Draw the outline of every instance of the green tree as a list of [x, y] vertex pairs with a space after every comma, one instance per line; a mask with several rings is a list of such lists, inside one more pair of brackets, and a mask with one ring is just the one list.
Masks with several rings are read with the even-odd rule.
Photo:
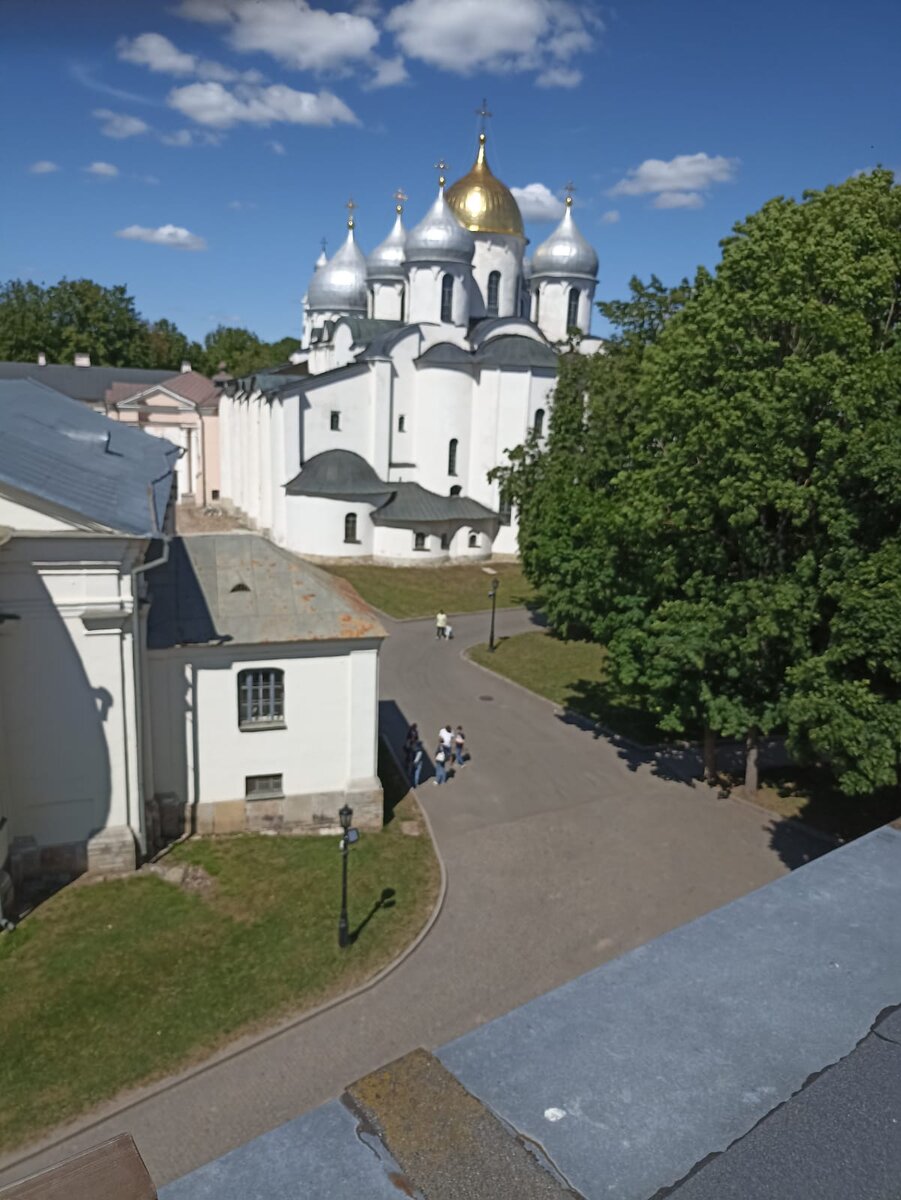
[[7, 361], [35, 361], [40, 352], [52, 353], [48, 340], [48, 324], [47, 297], [44, 289], [31, 281], [11, 280], [0, 286], [0, 359]]
[[[859, 790], [898, 775], [898, 663], [888, 655], [901, 506], [901, 365], [897, 332], [901, 292], [901, 192], [888, 172], [877, 171], [797, 201], [776, 198], [734, 229], [714, 278], [700, 273], [683, 309], [655, 324], [632, 319], [640, 354], [624, 406], [615, 404], [615, 363], [574, 368], [588, 380], [580, 400], [564, 363], [558, 390], [562, 435], [558, 443], [556, 406], [545, 464], [526, 447], [516, 456], [510, 484], [520, 492], [523, 553], [527, 573], [548, 598], [551, 620], [577, 622], [606, 644], [612, 678], [642, 695], [663, 726], [678, 732], [699, 723], [714, 733], [748, 738], [746, 785], [755, 788], [758, 736], [788, 724], [797, 746], [830, 761], [845, 786]], [[526, 493], [530, 477], [550, 492], [541, 498]], [[613, 346], [612, 357], [628, 356], [626, 333]]]
[[202, 371], [205, 360], [203, 348], [197, 342], [192, 342], [171, 322], [164, 318], [146, 325], [145, 332], [147, 347], [146, 353], [147, 364], [150, 368], [180, 370], [183, 361], [190, 362], [193, 369]]

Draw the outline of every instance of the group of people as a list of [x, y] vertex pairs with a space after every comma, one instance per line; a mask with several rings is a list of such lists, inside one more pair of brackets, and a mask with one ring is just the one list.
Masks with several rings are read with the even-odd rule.
[[[458, 725], [454, 729], [449, 722], [439, 730], [438, 743], [434, 756], [435, 776], [432, 783], [439, 785], [448, 782], [448, 769], [451, 765], [462, 768], [467, 764], [465, 751], [466, 739], [462, 726]], [[404, 748], [405, 764], [413, 786], [418, 787], [421, 782], [423, 770], [427, 761], [423, 743], [416, 724], [412, 724], [408, 730]]]

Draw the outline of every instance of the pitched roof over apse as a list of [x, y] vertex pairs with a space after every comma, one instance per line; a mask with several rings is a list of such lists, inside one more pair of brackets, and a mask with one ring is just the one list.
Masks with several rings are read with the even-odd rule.
[[351, 316], [343, 319], [343, 323], [347, 325], [355, 345], [367, 345], [378, 335], [391, 332], [402, 327], [403, 323], [397, 320], [355, 317]]
[[71, 365], [53, 364], [42, 366], [34, 363], [0, 362], [0, 380], [16, 380], [29, 379], [52, 388], [70, 398], [92, 403], [102, 403], [107, 390], [117, 382], [130, 383], [147, 387], [171, 377], [171, 369], [158, 370], [111, 367], [79, 367]]
[[173, 468], [180, 451], [169, 442], [114, 421], [41, 384], [26, 380], [0, 382], [0, 485], [5, 484], [72, 513], [93, 525], [140, 536], [155, 536], [161, 531], [172, 490]]
[[377, 504], [389, 498], [396, 486], [384, 483], [368, 462], [359, 455], [348, 450], [336, 449], [315, 455], [305, 463], [300, 473], [286, 485], [286, 495], [306, 495], [326, 498], [368, 501]]
[[386, 631], [350, 584], [278, 548], [263, 537], [249, 532], [192, 536], [173, 539], [168, 563], [151, 571], [148, 578], [152, 599], [148, 628], [148, 645], [153, 650], [188, 644], [273, 644], [386, 637]]
[[475, 361], [481, 365], [517, 368], [542, 369], [556, 372], [558, 356], [551, 347], [526, 336], [510, 334], [495, 337], [481, 345], [474, 355]]
[[401, 482], [390, 485], [395, 495], [370, 516], [374, 524], [402, 523], [406, 524], [461, 521], [496, 520], [498, 514], [473, 499], [462, 495], [446, 496], [434, 493], [413, 482]]
[[474, 368], [474, 358], [471, 352], [452, 342], [439, 342], [434, 344], [421, 354], [415, 361], [417, 366], [460, 368], [470, 370]]

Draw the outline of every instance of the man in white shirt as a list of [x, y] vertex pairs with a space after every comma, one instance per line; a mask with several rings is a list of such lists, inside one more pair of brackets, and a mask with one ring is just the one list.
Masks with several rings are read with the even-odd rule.
[[441, 746], [445, 751], [449, 762], [452, 752], [454, 735], [449, 722], [439, 732], [439, 738]]
[[443, 638], [446, 636], [447, 622], [447, 614], [441, 609], [436, 616], [436, 638]]

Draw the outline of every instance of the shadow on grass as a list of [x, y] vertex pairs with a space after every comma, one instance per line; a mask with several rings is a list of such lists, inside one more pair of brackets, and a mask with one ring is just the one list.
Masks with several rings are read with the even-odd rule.
[[394, 907], [396, 902], [396, 890], [390, 887], [383, 889], [379, 898], [375, 901], [367, 914], [354, 929], [349, 932], [349, 939], [352, 944], [356, 943], [363, 931], [377, 913], [384, 909], [390, 909]]

